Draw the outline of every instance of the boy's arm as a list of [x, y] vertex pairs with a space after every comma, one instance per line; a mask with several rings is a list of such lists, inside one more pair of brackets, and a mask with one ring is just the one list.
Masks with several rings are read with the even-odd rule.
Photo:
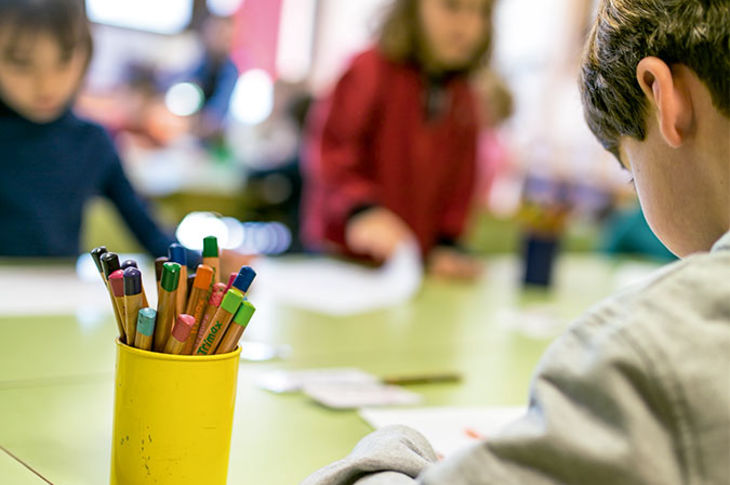
[[113, 202], [125, 222], [141, 245], [152, 255], [156, 257], [166, 255], [168, 246], [176, 240], [170, 234], [164, 233], [153, 219], [146, 204], [134, 190], [126, 176], [119, 161], [110, 173], [111, 180], [107, 183], [104, 194]]
[[663, 364], [642, 346], [626, 326], [617, 328], [599, 321], [595, 315], [589, 315], [551, 347], [545, 356], [531, 387], [529, 411], [525, 416], [507, 428], [499, 437], [468, 449], [423, 473], [418, 482], [425, 485], [447, 483], [455, 485], [470, 484], [575, 485], [604, 485], [675, 484], [686, 483], [676, 435], [678, 425], [671, 411], [673, 397], [667, 393], [659, 371]]
[[[673, 397], [666, 393], [656, 371], [660, 366], [638, 347], [628, 332], [604, 330], [599, 322], [592, 321], [576, 327], [549, 350], [533, 383], [529, 412], [498, 437], [465, 450], [435, 465], [423, 464], [424, 470], [409, 483], [427, 485], [445, 484], [454, 485], [506, 484], [535, 485], [623, 485], [656, 484], [671, 485], [685, 483], [683, 459], [675, 438], [680, 426], [671, 409]], [[339, 466], [355, 463], [359, 474], [366, 473], [365, 462], [373, 472], [395, 471], [413, 477], [413, 470], [399, 466], [407, 441], [401, 431], [378, 444], [369, 437], [371, 453], [367, 458], [354, 453]], [[325, 479], [305, 481], [304, 485], [341, 485], [354, 483], [336, 479], [343, 476], [341, 468], [338, 475], [322, 475]], [[374, 473], [371, 478], [379, 485], [401, 485], [409, 482], [393, 475]], [[353, 482], [360, 485], [369, 482]]]
[[125, 173], [120, 160], [110, 139], [103, 133], [99, 154], [105, 162], [105, 175], [101, 193], [113, 203], [126, 223], [141, 245], [152, 255], [157, 257], [166, 255], [168, 246], [175, 241], [171, 234], [165, 233], [153, 219], [146, 204], [135, 191]]
[[412, 480], [427, 466], [436, 460], [436, 455], [427, 440], [415, 430], [402, 426], [390, 426], [372, 433], [361, 440], [347, 457], [320, 470], [306, 479], [301, 485], [406, 485], [416, 483]]
[[222, 125], [228, 112], [232, 95], [239, 77], [239, 73], [234, 63], [228, 58], [221, 68], [220, 76], [214, 91], [203, 110], [203, 114], [214, 120], [218, 125]]

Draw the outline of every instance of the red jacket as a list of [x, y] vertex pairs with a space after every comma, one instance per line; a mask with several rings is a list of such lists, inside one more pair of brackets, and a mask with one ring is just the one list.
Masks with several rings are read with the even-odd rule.
[[476, 167], [477, 119], [475, 99], [466, 79], [459, 77], [447, 80], [442, 114], [432, 120], [427, 119], [425, 104], [427, 88], [423, 74], [415, 67], [387, 60], [381, 53], [373, 49], [358, 55], [336, 86], [331, 96], [317, 105], [311, 115], [304, 157], [305, 188], [302, 227], [304, 241], [308, 246], [335, 248], [347, 252], [344, 237], [347, 220], [357, 208], [373, 205], [385, 207], [399, 215], [410, 227], [418, 239], [424, 255], [442, 240], [455, 240], [461, 235], [472, 198]]

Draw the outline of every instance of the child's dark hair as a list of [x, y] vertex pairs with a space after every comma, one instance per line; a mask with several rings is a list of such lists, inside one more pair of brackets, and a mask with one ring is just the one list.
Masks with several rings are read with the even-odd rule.
[[0, 0], [0, 30], [10, 29], [9, 39], [0, 55], [11, 56], [21, 48], [20, 43], [29, 36], [33, 36], [40, 33], [49, 34], [56, 40], [63, 54], [68, 54], [80, 47], [85, 48], [90, 59], [92, 50], [92, 41], [90, 28], [83, 0]]
[[[401, 62], [405, 61], [416, 62], [423, 61], [424, 40], [418, 14], [420, 0], [394, 0], [381, 28], [378, 43], [380, 50], [387, 56], [393, 60]], [[492, 16], [494, 4], [494, 0], [488, 0], [485, 5], [486, 31], [472, 58], [463, 70], [467, 72], [473, 72], [486, 65], [491, 52], [492, 40]]]
[[640, 60], [648, 56], [657, 56], [669, 65], [684, 64], [693, 70], [709, 90], [715, 107], [726, 116], [730, 116], [730, 2], [726, 0], [602, 0], [583, 56], [580, 83], [585, 116], [589, 126], [604, 147], [618, 157], [619, 142], [623, 135], [643, 141], [646, 133], [646, 99], [636, 80], [636, 68]]

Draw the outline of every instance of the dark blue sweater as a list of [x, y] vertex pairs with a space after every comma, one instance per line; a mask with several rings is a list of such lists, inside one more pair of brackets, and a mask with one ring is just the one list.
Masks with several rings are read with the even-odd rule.
[[80, 251], [80, 235], [84, 205], [92, 196], [100, 195], [109, 199], [116, 207], [124, 220], [141, 244], [154, 256], [166, 255], [167, 246], [175, 239], [162, 231], [152, 219], [145, 204], [134, 191], [124, 172], [113, 143], [101, 126], [78, 118], [70, 111], [51, 123], [37, 124], [27, 120], [0, 102], [0, 256], [77, 256]]
[[238, 68], [229, 57], [221, 60], [216, 60], [206, 53], [188, 77], [202, 87], [204, 99], [203, 111], [217, 122], [222, 125], [228, 111], [232, 95], [239, 76]]

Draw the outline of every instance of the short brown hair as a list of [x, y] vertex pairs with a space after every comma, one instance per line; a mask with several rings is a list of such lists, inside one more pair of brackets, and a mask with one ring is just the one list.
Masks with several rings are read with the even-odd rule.
[[53, 36], [57, 42], [62, 52], [67, 53], [79, 47], [86, 47], [90, 59], [92, 50], [92, 41], [90, 28], [83, 0], [0, 0], [0, 28], [12, 28], [10, 40], [3, 55], [12, 54], [14, 50], [18, 48], [17, 43], [23, 34], [47, 33]]
[[693, 70], [710, 91], [715, 108], [730, 118], [730, 2], [726, 0], [601, 0], [597, 17], [593, 25], [583, 56], [580, 78], [580, 86], [586, 120], [590, 128], [605, 148], [617, 156], [620, 138], [625, 135], [642, 141], [646, 134], [646, 100], [636, 79], [636, 69], [639, 62], [648, 55], [658, 57], [669, 65], [682, 64]]
[[[380, 30], [378, 45], [381, 51], [390, 59], [401, 62], [415, 62], [421, 64], [424, 60], [424, 41], [419, 19], [419, 4], [421, 0], [394, 0], [387, 14]], [[494, 0], [488, 0], [485, 15], [487, 19], [485, 33], [483, 38], [470, 62], [465, 66], [464, 71], [471, 72], [475, 71], [486, 64], [491, 53], [492, 43], [492, 17]]]

